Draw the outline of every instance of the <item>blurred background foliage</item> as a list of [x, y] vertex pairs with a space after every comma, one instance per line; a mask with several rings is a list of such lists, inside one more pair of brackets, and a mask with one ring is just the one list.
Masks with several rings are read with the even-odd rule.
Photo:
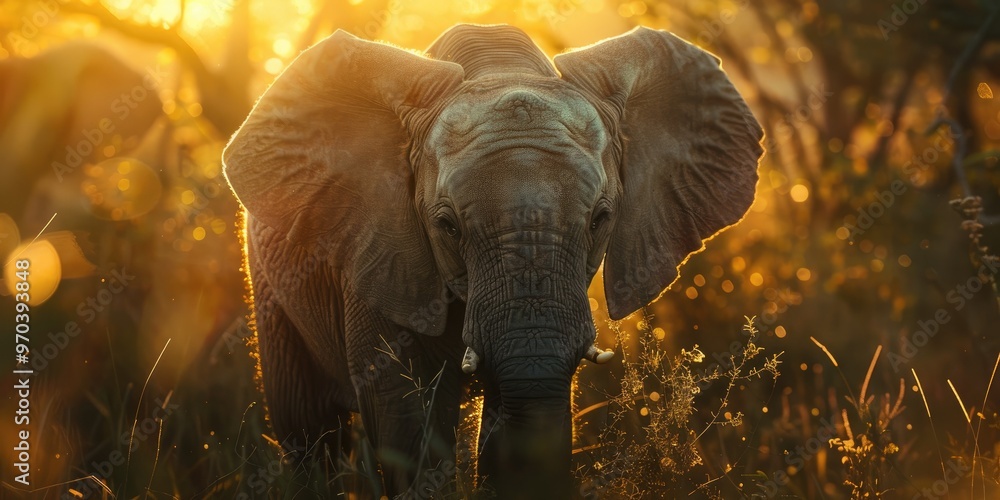
[[[599, 277], [590, 290], [602, 346], [614, 346], [630, 361], [652, 347], [690, 363], [696, 373], [744, 352], [743, 316], [756, 317], [756, 344], [769, 353], [783, 352], [776, 381], [741, 379], [729, 393], [714, 384], [692, 396], [691, 427], [709, 429], [691, 443], [698, 457], [680, 474], [657, 475], [601, 445], [626, 382], [636, 382], [626, 365], [581, 368], [576, 396], [581, 495], [657, 497], [667, 490], [701, 495], [830, 498], [961, 494], [990, 499], [998, 494], [996, 395], [989, 392], [1000, 342], [997, 294], [991, 277], [975, 278], [984, 263], [994, 262], [1000, 218], [1000, 98], [1000, 3], [984, 0], [727, 0], [451, 0], [437, 1], [335, 0], [4, 0], [0, 2], [0, 237], [0, 255], [30, 255], [37, 278], [33, 313], [32, 476], [35, 493], [19, 491], [7, 464], [1, 474], [3, 497], [195, 497], [219, 495], [248, 498], [336, 491], [308, 471], [284, 465], [266, 437], [265, 411], [253, 381], [237, 228], [239, 208], [221, 176], [220, 152], [261, 92], [301, 50], [337, 29], [411, 48], [422, 48], [455, 22], [509, 23], [524, 29], [550, 55], [644, 25], [672, 31], [718, 55], [768, 133], [757, 198], [743, 223], [715, 239], [688, 261], [675, 285], [643, 314], [609, 326]], [[637, 389], [629, 431], [641, 437], [660, 401], [655, 368]], [[6, 388], [0, 402], [0, 448], [8, 465], [14, 440], [14, 394]], [[957, 213], [948, 202], [978, 196], [983, 212]], [[14, 324], [9, 276], [3, 287], [3, 325]], [[0, 386], [11, 388], [14, 360], [0, 355]], [[728, 425], [710, 425], [724, 402]]]

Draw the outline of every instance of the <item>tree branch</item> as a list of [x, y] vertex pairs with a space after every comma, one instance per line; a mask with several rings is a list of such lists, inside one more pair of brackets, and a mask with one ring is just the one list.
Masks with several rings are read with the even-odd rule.
[[194, 73], [201, 99], [203, 115], [223, 136], [227, 136], [237, 128], [250, 110], [251, 102], [247, 94], [247, 85], [254, 71], [247, 58], [248, 46], [249, 9], [247, 0], [240, 0], [235, 3], [229, 43], [225, 54], [223, 67], [218, 71], [210, 70], [194, 48], [181, 36], [180, 20], [169, 28], [140, 24], [120, 18], [99, 2], [88, 4], [78, 1], [69, 3], [64, 7], [66, 11], [93, 17], [104, 27], [118, 32], [136, 41], [163, 46], [174, 50], [183, 66]]
[[968, 64], [979, 49], [987, 39], [991, 28], [1000, 17], [1000, 6], [997, 6], [982, 25], [973, 39], [964, 49], [957, 59], [949, 75], [942, 100], [945, 105], [953, 90], [959, 74]]
[[941, 108], [936, 119], [928, 128], [926, 134], [931, 134], [943, 125], [949, 126], [956, 141], [956, 149], [952, 158], [952, 167], [962, 189], [963, 196], [967, 198], [973, 196], [963, 165], [967, 153], [969, 139], [966, 131], [958, 121], [950, 117], [948, 111], [948, 100], [952, 93], [959, 76], [985, 41], [989, 32], [993, 25], [1000, 17], [1000, 5], [993, 10], [980, 28], [976, 35], [966, 46], [955, 62], [949, 75], [943, 95]]
[[174, 50], [183, 63], [195, 72], [198, 77], [211, 74], [197, 52], [181, 37], [178, 31], [151, 25], [143, 25], [124, 20], [118, 17], [99, 2], [92, 4], [86, 4], [78, 1], [68, 3], [63, 7], [66, 11], [90, 16], [96, 19], [104, 26], [114, 30], [130, 38], [147, 43], [166, 46]]

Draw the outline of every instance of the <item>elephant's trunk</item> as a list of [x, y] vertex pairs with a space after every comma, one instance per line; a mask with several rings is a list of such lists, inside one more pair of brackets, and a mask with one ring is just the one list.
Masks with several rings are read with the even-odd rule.
[[536, 229], [507, 231], [492, 239], [497, 245], [489, 245], [471, 260], [469, 268], [469, 292], [464, 339], [471, 349], [463, 370], [480, 366], [477, 372], [485, 383], [485, 412], [480, 432], [479, 472], [487, 487], [496, 490], [500, 498], [569, 498], [572, 490], [571, 470], [572, 426], [570, 406], [571, 381], [579, 362], [593, 344], [596, 335], [587, 294], [588, 275], [584, 255], [573, 255], [579, 235], [560, 236], [554, 232]]
[[[563, 300], [519, 297], [504, 300], [497, 316], [492, 315], [489, 327], [478, 336], [482, 367], [479, 372], [485, 383], [487, 417], [480, 430], [480, 473], [488, 487], [496, 490], [500, 498], [568, 498], [572, 488], [570, 456], [572, 445], [572, 425], [570, 409], [570, 384], [586, 345], [592, 345], [594, 332], [584, 291], [583, 297], [573, 297], [585, 305], [575, 308], [566, 306]], [[529, 304], [549, 304], [534, 308]]]
[[500, 378], [498, 386], [486, 390], [485, 406], [496, 419], [486, 419], [480, 435], [479, 469], [487, 487], [495, 490], [499, 498], [536, 498], [540, 499], [569, 498], [572, 486], [571, 463], [572, 428], [569, 397], [570, 383], [569, 378], [533, 379]]

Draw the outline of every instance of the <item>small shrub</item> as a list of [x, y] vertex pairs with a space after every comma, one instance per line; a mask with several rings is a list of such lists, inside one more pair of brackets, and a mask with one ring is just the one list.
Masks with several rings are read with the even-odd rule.
[[[651, 328], [653, 318], [645, 310], [639, 325], [638, 354], [635, 360], [623, 356], [626, 374], [620, 381], [621, 392], [607, 396], [608, 418], [600, 432], [600, 444], [588, 451], [591, 465], [582, 467], [577, 472], [582, 484], [581, 492], [584, 497], [643, 498], [651, 494], [658, 497], [670, 493], [685, 496], [698, 490], [710, 495], [718, 496], [712, 485], [719, 477], [698, 484], [690, 481], [696, 468], [705, 464], [700, 443], [710, 429], [722, 426], [741, 427], [744, 414], [731, 410], [730, 395], [737, 386], [770, 374], [772, 379], [777, 378], [780, 353], [768, 357], [757, 343], [759, 333], [749, 317], [743, 329], [747, 336], [741, 352], [726, 354], [729, 362], [702, 370], [697, 369], [706, 357], [697, 344], [672, 356], [664, 350]], [[707, 422], [696, 417], [697, 409], [705, 405], [697, 400], [704, 390], [714, 385], [724, 387], [720, 401]], [[628, 345], [628, 336], [617, 321], [609, 324], [619, 345]], [[734, 468], [728, 463], [723, 469], [727, 476]]]

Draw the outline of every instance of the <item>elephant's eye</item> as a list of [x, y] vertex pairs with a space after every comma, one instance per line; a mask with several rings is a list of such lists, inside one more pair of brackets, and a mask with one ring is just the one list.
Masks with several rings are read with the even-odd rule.
[[606, 221], [610, 218], [611, 212], [607, 207], [602, 207], [595, 211], [590, 227], [591, 231], [595, 231], [599, 229], [603, 224]]
[[438, 215], [435, 219], [435, 225], [443, 231], [449, 236], [457, 239], [459, 236], [459, 231], [457, 227], [450, 217], [444, 214]]

